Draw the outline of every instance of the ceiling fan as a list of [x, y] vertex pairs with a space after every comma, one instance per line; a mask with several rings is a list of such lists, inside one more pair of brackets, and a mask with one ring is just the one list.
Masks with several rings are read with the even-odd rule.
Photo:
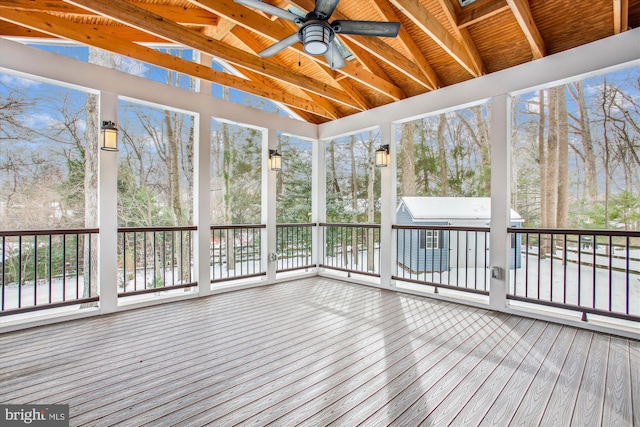
[[387, 37], [397, 37], [400, 27], [400, 22], [361, 21], [357, 20], [336, 20], [330, 23], [328, 21], [340, 0], [316, 0], [315, 8], [304, 17], [266, 3], [260, 0], [234, 0], [235, 2], [296, 23], [300, 27], [297, 32], [258, 53], [261, 57], [270, 57], [299, 41], [302, 42], [304, 51], [311, 55], [324, 55], [331, 68], [335, 70], [346, 65], [345, 60], [339, 50], [335, 38], [335, 34], [345, 34]]

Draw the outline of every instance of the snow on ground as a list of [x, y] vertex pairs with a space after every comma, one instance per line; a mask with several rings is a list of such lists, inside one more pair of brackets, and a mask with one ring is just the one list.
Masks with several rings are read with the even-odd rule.
[[[613, 312], [625, 313], [628, 305], [629, 314], [640, 315], [640, 250], [630, 251], [631, 261], [627, 265], [626, 254], [619, 251], [612, 254], [622, 258], [611, 258], [614, 270], [608, 271], [609, 256], [598, 251], [594, 253], [581, 253], [581, 266], [574, 262], [565, 263], [558, 257], [541, 259], [532, 253], [522, 255], [522, 268], [510, 271], [510, 294], [537, 299], [609, 310], [609, 303]], [[65, 281], [59, 279], [39, 281], [36, 288], [33, 283], [24, 284], [20, 292], [16, 284], [5, 286], [0, 293], [0, 301], [6, 309], [18, 308], [18, 294], [21, 294], [22, 306], [33, 306], [35, 297], [38, 305], [63, 301], [63, 288], [68, 300], [82, 297], [83, 277], [68, 276]], [[443, 272], [409, 272], [399, 266], [394, 275], [403, 278], [483, 290], [488, 290], [490, 281], [490, 270], [483, 268], [461, 268]], [[235, 263], [235, 269], [227, 269], [225, 264], [216, 264], [210, 271], [211, 277], [224, 278], [259, 272], [260, 264], [252, 261], [247, 263]], [[367, 272], [366, 253], [360, 253], [360, 259], [366, 265], [352, 263], [353, 259], [349, 257], [346, 264], [342, 258], [326, 258], [323, 264], [337, 267]], [[126, 290], [131, 291], [145, 289], [145, 275], [140, 270], [134, 279], [128, 280]], [[165, 273], [167, 284], [179, 283], [179, 273], [168, 269]], [[289, 259], [288, 265], [305, 265], [309, 259]], [[146, 274], [147, 288], [153, 283], [153, 272], [148, 270]], [[576, 261], [577, 255], [569, 253], [569, 260]], [[374, 271], [379, 271], [376, 255]], [[591, 267], [595, 257], [597, 268]], [[124, 291], [120, 284], [118, 292]]]

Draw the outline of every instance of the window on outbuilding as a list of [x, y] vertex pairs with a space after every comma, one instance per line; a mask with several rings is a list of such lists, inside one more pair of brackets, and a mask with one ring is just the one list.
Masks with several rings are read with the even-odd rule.
[[440, 242], [442, 238], [441, 231], [429, 230], [419, 230], [419, 245], [420, 249], [431, 249], [440, 248]]

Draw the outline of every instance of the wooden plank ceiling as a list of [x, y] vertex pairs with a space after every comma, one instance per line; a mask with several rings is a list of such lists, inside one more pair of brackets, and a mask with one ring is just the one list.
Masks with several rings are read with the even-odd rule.
[[[582, 1], [560, 0], [477, 0], [462, 6], [458, 0], [341, 0], [330, 20], [343, 19], [401, 22], [398, 38], [337, 35], [351, 53], [344, 67], [333, 71], [323, 56], [307, 55], [299, 42], [268, 59], [258, 56], [257, 52], [296, 32], [298, 27], [293, 23], [226, 0], [0, 0], [0, 36], [21, 39], [64, 39], [106, 50], [283, 103], [305, 120], [314, 123], [322, 123], [514, 66], [622, 32], [640, 25], [640, 0], [600, 0]], [[234, 67], [239, 73], [220, 72], [152, 49], [148, 43], [188, 47], [211, 55]], [[307, 12], [314, 9], [315, 0], [264, 0], [270, 4], [285, 9], [293, 8]]]

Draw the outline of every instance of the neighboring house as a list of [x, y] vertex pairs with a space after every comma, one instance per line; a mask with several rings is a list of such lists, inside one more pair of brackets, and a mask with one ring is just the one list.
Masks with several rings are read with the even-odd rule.
[[[440, 230], [398, 230], [398, 264], [414, 272], [446, 271], [457, 268], [472, 268], [489, 266], [489, 229], [491, 214], [490, 197], [403, 197], [397, 209], [396, 221], [398, 225], [470, 227], [487, 227], [487, 232]], [[521, 237], [519, 235], [511, 240], [510, 269], [521, 268]], [[524, 219], [511, 208], [511, 227], [521, 227]]]

